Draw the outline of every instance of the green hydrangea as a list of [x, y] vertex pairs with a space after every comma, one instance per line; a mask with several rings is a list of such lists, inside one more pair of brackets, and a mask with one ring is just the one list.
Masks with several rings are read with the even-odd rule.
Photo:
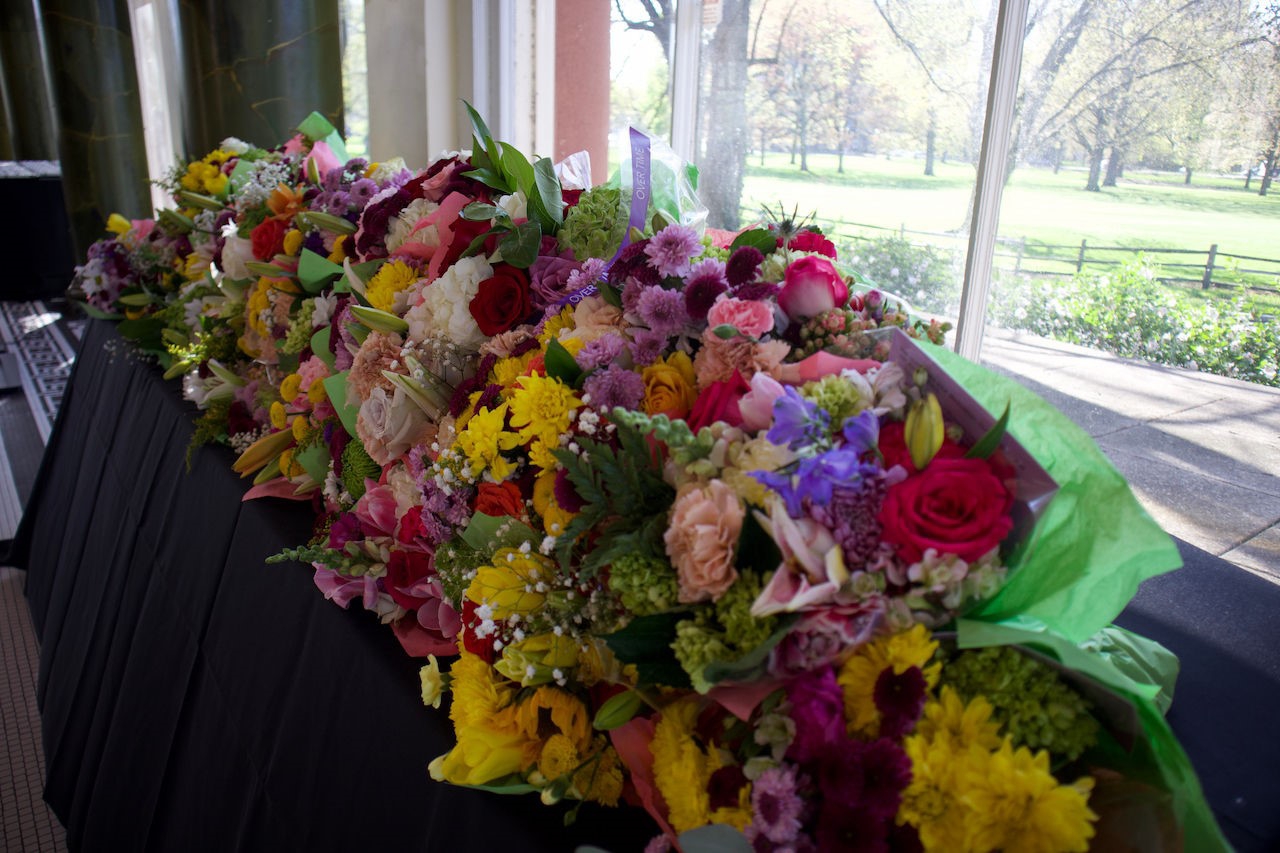
[[699, 607], [693, 617], [677, 624], [677, 635], [672, 646], [678, 661], [690, 677], [695, 689], [704, 694], [714, 686], [704, 675], [705, 666], [712, 663], [729, 663], [737, 661], [766, 640], [776, 627], [776, 617], [759, 618], [751, 615], [750, 608], [764, 586], [759, 573], [746, 571], [739, 578], [714, 605]]
[[345, 447], [342, 454], [342, 480], [344, 488], [351, 496], [353, 500], [358, 500], [365, 494], [365, 478], [378, 479], [381, 473], [381, 466], [370, 457], [359, 440], [352, 439]]
[[623, 606], [634, 615], [642, 616], [667, 611], [676, 605], [678, 590], [676, 573], [668, 561], [660, 557], [637, 554], [627, 554], [614, 560], [610, 569], [608, 583], [610, 589], [620, 600]]
[[743, 571], [737, 580], [715, 604], [716, 620], [723, 628], [727, 638], [732, 638], [731, 645], [734, 651], [733, 659], [740, 657], [762, 643], [773, 633], [777, 619], [772, 616], [762, 618], [754, 616], [750, 613], [751, 606], [763, 590], [763, 579], [759, 573], [752, 571]]
[[1002, 732], [1012, 737], [1015, 746], [1026, 746], [1034, 750], [1046, 749], [1057, 757], [1073, 760], [1097, 742], [1099, 724], [1091, 713], [1091, 704], [1062, 680], [1053, 668], [1008, 646], [1001, 646], [961, 652], [944, 667], [941, 682], [952, 686], [967, 701], [977, 694], [986, 697], [995, 707], [993, 718], [1001, 724]]
[[609, 259], [621, 244], [628, 225], [628, 211], [631, 198], [631, 191], [611, 186], [599, 186], [583, 192], [577, 205], [570, 210], [558, 235], [561, 247], [572, 250], [576, 259], [597, 258]]
[[309, 346], [313, 331], [312, 326], [312, 319], [315, 308], [315, 300], [309, 299], [304, 301], [296, 316], [292, 319], [284, 341], [279, 347], [280, 351], [289, 354], [298, 354]]
[[689, 675], [694, 688], [700, 693], [707, 693], [714, 685], [706, 680], [703, 675], [706, 666], [712, 662], [733, 660], [737, 657], [726, 643], [724, 633], [715, 627], [709, 610], [704, 609], [697, 612], [693, 618], [684, 620], [677, 624], [677, 635], [671, 646], [680, 665]]
[[829, 375], [819, 380], [807, 383], [800, 389], [801, 395], [829, 413], [833, 427], [838, 429], [848, 417], [856, 415], [868, 406], [869, 401], [861, 398], [856, 386], [837, 375]]

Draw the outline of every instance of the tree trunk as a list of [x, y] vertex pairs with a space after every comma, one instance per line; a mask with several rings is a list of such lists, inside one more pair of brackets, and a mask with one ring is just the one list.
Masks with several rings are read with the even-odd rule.
[[1245, 177], [1244, 190], [1248, 191], [1250, 188], [1252, 173], [1254, 167], [1253, 163], [1246, 166]]
[[924, 175], [929, 176], [934, 176], [934, 166], [936, 135], [935, 125], [931, 114], [929, 127], [926, 136], [926, 153]]
[[793, 133], [790, 146], [790, 165], [795, 165], [798, 146], [796, 134], [795, 136]]
[[1085, 190], [1092, 192], [1099, 192], [1100, 188], [1099, 181], [1102, 169], [1102, 163], [1105, 152], [1105, 147], [1099, 146], [1093, 149], [1090, 154], [1090, 167], [1088, 179]]
[[765, 164], [766, 138], [766, 133], [763, 125], [760, 130], [760, 165], [762, 168]]
[[1122, 150], [1115, 146], [1112, 146], [1110, 154], [1107, 164], [1106, 172], [1102, 186], [1115, 187], [1122, 170], [1122, 164], [1123, 154]]
[[1185, 165], [1185, 172], [1184, 185], [1190, 185], [1192, 178], [1192, 167], [1189, 165]]
[[702, 175], [698, 192], [708, 209], [708, 225], [735, 231], [740, 227], [744, 169], [750, 145], [746, 104], [749, 21], [750, 0], [721, 0], [722, 16], [709, 43], [707, 57], [712, 69], [709, 98], [705, 108], [706, 143], [700, 164]]
[[845, 156], [845, 149], [842, 144], [838, 149], [838, 165], [837, 174], [844, 174], [844, 169], [843, 164]]

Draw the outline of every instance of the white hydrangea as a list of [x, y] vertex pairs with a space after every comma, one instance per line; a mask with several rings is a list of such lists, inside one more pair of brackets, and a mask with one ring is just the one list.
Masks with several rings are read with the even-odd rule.
[[408, 339], [417, 344], [432, 338], [443, 337], [465, 352], [476, 352], [487, 339], [470, 313], [470, 302], [476, 296], [480, 283], [493, 275], [493, 269], [484, 257], [476, 256], [459, 260], [438, 279], [423, 289], [421, 302], [409, 310], [404, 319], [409, 323]]

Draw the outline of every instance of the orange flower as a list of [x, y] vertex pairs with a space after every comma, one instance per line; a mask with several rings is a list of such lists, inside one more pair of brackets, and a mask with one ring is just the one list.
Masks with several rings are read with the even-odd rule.
[[303, 198], [305, 190], [301, 187], [293, 190], [281, 182], [272, 193], [267, 202], [268, 208], [272, 211], [274, 219], [285, 221], [292, 219], [298, 212], [304, 208]]

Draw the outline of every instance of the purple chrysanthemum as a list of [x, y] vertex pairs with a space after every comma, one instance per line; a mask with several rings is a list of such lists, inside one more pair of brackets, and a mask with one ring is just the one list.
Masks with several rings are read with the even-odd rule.
[[657, 283], [659, 279], [658, 273], [649, 264], [646, 250], [650, 241], [646, 239], [626, 246], [622, 251], [617, 261], [609, 268], [608, 277], [610, 284], [624, 291], [633, 286], [638, 287]]
[[805, 804], [797, 793], [794, 769], [789, 767], [775, 767], [766, 770], [758, 777], [752, 789], [751, 800], [753, 817], [752, 828], [755, 833], [776, 844], [789, 844], [795, 840], [801, 828], [801, 817]]
[[754, 282], [760, 266], [764, 259], [764, 255], [756, 248], [749, 246], [743, 246], [736, 250], [728, 260], [725, 270], [727, 281], [732, 287], [737, 287]]
[[651, 330], [657, 333], [669, 336], [682, 330], [687, 323], [688, 317], [684, 304], [683, 294], [678, 291], [665, 289], [660, 286], [647, 287], [640, 293], [636, 306], [636, 311], [641, 321]]
[[351, 202], [357, 206], [362, 207], [366, 205], [377, 191], [377, 185], [373, 180], [366, 178], [361, 178], [351, 185], [349, 194]]
[[617, 364], [610, 364], [609, 366], [592, 374], [585, 380], [584, 391], [589, 397], [592, 408], [601, 413], [611, 412], [613, 408], [619, 406], [629, 409], [636, 409], [644, 397], [644, 382], [640, 375]]
[[632, 336], [633, 340], [629, 348], [633, 364], [638, 367], [644, 367], [650, 365], [660, 356], [668, 338], [666, 334], [659, 334], [648, 330], [638, 329], [633, 332]]
[[690, 271], [691, 261], [695, 254], [700, 253], [701, 245], [697, 232], [689, 227], [677, 224], [668, 226], [654, 236], [645, 247], [644, 251], [653, 266], [661, 276], [684, 276]]
[[606, 261], [598, 258], [587, 258], [581, 265], [579, 269], [570, 272], [565, 284], [565, 292], [572, 293], [598, 281], [603, 273]]
[[877, 679], [873, 693], [874, 702], [881, 715], [880, 734], [885, 737], [899, 738], [911, 731], [921, 714], [926, 700], [927, 684], [919, 667], [913, 666], [897, 675], [892, 667], [884, 669]]
[[796, 734], [787, 752], [787, 757], [802, 764], [817, 761], [829, 750], [832, 744], [846, 737], [843, 713], [843, 693], [831, 668], [827, 667], [795, 679], [786, 686], [787, 698], [791, 705], [790, 715], [796, 726]]
[[624, 342], [621, 336], [615, 333], [610, 333], [587, 343], [576, 355], [575, 359], [579, 367], [586, 371], [590, 371], [607, 366], [619, 357], [624, 348]]

